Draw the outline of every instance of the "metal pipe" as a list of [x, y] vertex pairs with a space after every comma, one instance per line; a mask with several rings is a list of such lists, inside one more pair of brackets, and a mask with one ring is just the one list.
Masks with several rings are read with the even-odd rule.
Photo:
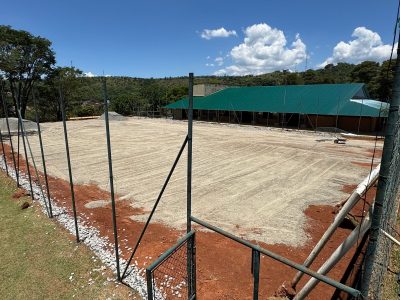
[[193, 73], [189, 73], [189, 91], [188, 122], [188, 142], [187, 173], [187, 232], [191, 232], [191, 218], [190, 220], [191, 212], [192, 188], [192, 146], [193, 124]]
[[77, 214], [75, 200], [74, 187], [72, 174], [72, 170], [70, 156], [69, 148], [68, 137], [66, 122], [66, 116], [64, 98], [61, 86], [60, 84], [59, 89], [59, 96], [61, 108], [63, 125], [64, 132], [64, 136], [66, 151], [67, 160], [69, 175], [70, 186], [71, 194], [71, 198], [73, 211], [74, 221], [76, 236], [76, 240], [79, 244], [80, 241], [79, 234], [78, 222], [77, 219]]
[[[345, 218], [354, 206], [365, 194], [376, 181], [377, 181], [380, 168], [379, 164], [357, 187], [353, 192], [326, 231], [310, 253], [306, 260], [304, 261], [303, 266], [308, 268], [313, 262], [335, 231]], [[297, 272], [291, 283], [292, 287], [295, 288], [297, 284], [300, 280], [304, 274], [301, 272]]]
[[[32, 159], [32, 163], [35, 171], [36, 178], [38, 182], [38, 186], [39, 186], [44, 203], [47, 211], [50, 217], [50, 214], [47, 203], [46, 203], [44, 194], [41, 183], [39, 174], [38, 173], [36, 164], [30, 144], [29, 139], [27, 135], [25, 127], [22, 121], [22, 118], [21, 111], [18, 106], [17, 109], [17, 111], [19, 119], [21, 122], [21, 128], [24, 145], [25, 145], [25, 140]], [[32, 199], [34, 199], [33, 194], [32, 195]]]
[[[3, 85], [1, 91], [1, 92], [3, 108], [5, 116], [7, 129], [9, 138], [12, 156], [14, 168], [16, 175], [17, 183], [18, 181], [19, 175], [17, 171], [15, 156], [15, 154], [12, 140], [9, 123], [8, 116], [8, 111], [5, 98], [4, 99], [3, 92]], [[18, 183], [17, 186], [18, 188]]]
[[253, 255], [253, 265], [252, 270], [253, 268], [254, 285], [253, 290], [253, 298], [254, 300], [258, 300], [259, 296], [259, 282], [260, 264], [260, 252], [253, 250], [252, 249]]
[[[363, 237], [371, 226], [371, 221], [368, 213], [366, 217], [363, 219], [362, 223], [357, 226], [345, 240], [333, 253], [318, 270], [317, 273], [324, 275], [328, 273], [355, 244], [358, 240], [363, 238]], [[301, 290], [295, 296], [294, 300], [301, 300], [306, 298], [309, 294], [315, 287], [319, 282], [319, 280], [315, 278], [311, 278]]]
[[129, 266], [140, 243], [148, 226], [162, 196], [168, 184], [171, 177], [180, 158], [187, 143], [188, 139], [188, 137], [186, 136], [172, 167], [167, 177], [161, 190], [149, 216], [141, 233], [133, 251], [127, 263], [123, 273], [122, 274], [122, 279], [126, 277], [125, 275]]
[[[189, 94], [188, 101], [189, 99], [188, 112], [188, 146], [187, 169], [187, 233], [191, 232], [192, 196], [192, 148], [193, 126], [193, 73], [189, 73]], [[191, 249], [189, 243], [187, 246], [187, 262], [188, 284], [188, 299], [193, 295], [192, 276], [192, 264]], [[219, 117], [219, 111], [218, 114]]]
[[39, 141], [40, 148], [41, 152], [41, 156], [45, 181], [46, 188], [47, 198], [49, 209], [49, 217], [53, 219], [53, 216], [51, 200], [49, 188], [47, 172], [45, 159], [43, 143], [42, 139], [40, 123], [39, 121], [38, 108], [36, 100], [34, 91], [32, 89], [32, 93], [35, 109], [36, 121], [37, 125]]
[[[20, 123], [18, 118], [17, 127], [17, 174], [20, 174]], [[20, 186], [19, 181], [19, 175], [17, 178], [17, 184], [18, 188]]]
[[381, 232], [394, 243], [399, 246], [400, 246], [400, 242], [388, 233], [382, 229], [380, 229]]
[[0, 137], [2, 149], [4, 162], [5, 162], [5, 167], [7, 176], [9, 176], [8, 169], [7, 161], [5, 151], [3, 139], [3, 136], [0, 128]]
[[109, 170], [110, 190], [111, 197], [112, 213], [112, 218], [114, 235], [114, 239], [115, 257], [116, 261], [117, 277], [118, 281], [121, 281], [120, 270], [119, 254], [118, 235], [116, 216], [115, 198], [114, 191], [113, 175], [112, 158], [111, 144], [110, 135], [109, 123], [108, 108], [108, 101], [106, 81], [104, 77], [103, 81], [104, 111], [105, 118], [106, 136], [107, 143], [108, 161]]
[[[22, 118], [20, 112], [19, 104], [20, 103], [16, 102], [17, 106], [17, 114], [19, 127], [21, 130], [23, 146], [26, 164], [30, 188], [31, 199], [34, 200], [34, 197], [32, 183], [32, 178], [31, 176], [29, 162], [27, 150], [25, 139], [26, 133], [23, 129], [23, 123]], [[19, 152], [18, 154], [18, 162], [19, 160]], [[18, 134], [18, 139], [19, 137], [19, 132]], [[18, 173], [19, 171], [19, 166], [18, 168]]]
[[191, 219], [194, 222], [205, 227], [222, 235], [239, 243], [252, 249], [256, 250], [265, 255], [273, 259], [302, 272], [316, 278], [321, 281], [327, 284], [343, 291], [355, 297], [361, 296], [360, 291], [345, 285], [330, 278], [324, 275], [319, 274], [307, 268], [300, 264], [296, 263], [273, 252], [266, 249], [260, 247], [233, 235], [215, 226], [211, 225], [192, 216]]

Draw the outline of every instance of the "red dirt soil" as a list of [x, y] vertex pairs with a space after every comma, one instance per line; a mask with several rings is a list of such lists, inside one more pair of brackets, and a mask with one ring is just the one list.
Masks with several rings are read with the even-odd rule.
[[[197, 292], [199, 299], [252, 299], [253, 280], [250, 270], [251, 266], [251, 250], [214, 232], [196, 231], [197, 281]], [[335, 207], [310, 205], [304, 212], [307, 217], [306, 231], [309, 236], [308, 242], [300, 247], [291, 247], [279, 244], [270, 245], [253, 241], [252, 242], [298, 263], [302, 263], [334, 218]], [[110, 198], [110, 194], [94, 185], [75, 185], [75, 196], [78, 215], [91, 225], [99, 229], [102, 236], [106, 236], [113, 242], [113, 231], [111, 213], [111, 205], [97, 208], [86, 208], [85, 204], [97, 200]], [[184, 235], [184, 231], [173, 229], [165, 225], [152, 223], [149, 227], [137, 252], [135, 259], [141, 268], [146, 266], [174, 244], [180, 237]], [[145, 223], [132, 220], [129, 216], [149, 214], [139, 209], [133, 209], [128, 202], [117, 198], [117, 203], [116, 207], [119, 238], [122, 255], [127, 260], [132, 252], [128, 248], [133, 248]], [[284, 281], [290, 281], [297, 271], [262, 255], [261, 260], [260, 283], [260, 299], [265, 299], [269, 296], [273, 296], [275, 292]], [[67, 208], [68, 212], [72, 215], [70, 186], [68, 182], [59, 178], [49, 177], [50, 195], [59, 206]], [[310, 268], [316, 271], [353, 229], [339, 228]], [[349, 266], [351, 276], [357, 271], [352, 267], [359, 266], [359, 262], [351, 262], [357, 247], [353, 248], [328, 274], [332, 278], [340, 281]], [[329, 299], [335, 294], [335, 289], [321, 282], [312, 292], [308, 299]], [[362, 216], [364, 211], [368, 210], [368, 203], [375, 195], [375, 187], [368, 192], [366, 202], [360, 201], [351, 213], [355, 216]], [[12, 167], [12, 158], [9, 147], [5, 144], [8, 165]], [[297, 290], [301, 288], [310, 277], [304, 276], [298, 285]], [[26, 169], [25, 161], [21, 155], [21, 171], [25, 173]], [[342, 190], [348, 193], [356, 186], [344, 186]], [[343, 282], [351, 283], [351, 278]], [[34, 170], [30, 167], [33, 178]], [[44, 185], [44, 177], [40, 182]], [[194, 225], [195, 230], [200, 227]]]

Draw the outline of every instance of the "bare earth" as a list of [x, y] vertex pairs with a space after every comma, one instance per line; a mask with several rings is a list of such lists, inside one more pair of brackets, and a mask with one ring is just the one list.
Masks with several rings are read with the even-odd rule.
[[[193, 215], [247, 239], [298, 246], [306, 242], [308, 238], [304, 230], [306, 219], [303, 211], [311, 204], [335, 204], [347, 195], [340, 190], [344, 184], [358, 184], [369, 172], [368, 168], [356, 165], [352, 162], [371, 163], [371, 154], [367, 151], [374, 147], [374, 141], [350, 140], [344, 145], [334, 144], [327, 135], [248, 126], [225, 125], [195, 122], [193, 144]], [[110, 121], [116, 193], [131, 200], [132, 206], [150, 211], [186, 135], [188, 123], [180, 121], [149, 119], [128, 118], [122, 121]], [[67, 122], [74, 180], [78, 184], [97, 184], [100, 188], [109, 190], [105, 128], [103, 120], [84, 120]], [[186, 179], [187, 157], [185, 151], [166, 190], [153, 220], [180, 229], [184, 229], [186, 218]], [[49, 174], [68, 180], [68, 174], [62, 123], [42, 123], [43, 137]], [[29, 136], [37, 165], [41, 167], [39, 144], [37, 136]], [[142, 216], [131, 216], [137, 220], [145, 220], [149, 213]]]

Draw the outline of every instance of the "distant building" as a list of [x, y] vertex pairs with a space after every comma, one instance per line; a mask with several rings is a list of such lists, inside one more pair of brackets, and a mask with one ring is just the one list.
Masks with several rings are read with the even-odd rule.
[[[382, 130], [388, 107], [387, 103], [370, 99], [364, 84], [358, 83], [348, 84], [326, 84], [279, 86], [229, 87], [206, 85], [194, 86], [194, 119], [199, 120], [217, 122], [224, 122], [294, 128], [311, 129], [337, 128], [350, 132], [357, 132], [370, 133]], [[188, 98], [185, 98], [164, 107], [171, 110], [174, 119], [187, 119]]]

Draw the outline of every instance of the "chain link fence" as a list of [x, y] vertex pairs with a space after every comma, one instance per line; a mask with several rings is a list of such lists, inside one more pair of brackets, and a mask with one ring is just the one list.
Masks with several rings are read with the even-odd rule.
[[400, 119], [398, 115], [393, 132], [393, 146], [391, 150], [391, 156], [388, 177], [379, 179], [386, 181], [385, 188], [385, 195], [382, 208], [382, 213], [377, 236], [374, 260], [372, 267], [371, 279], [369, 281], [369, 288], [368, 299], [381, 299], [383, 285], [384, 279], [390, 259], [391, 255], [392, 241], [385, 236], [384, 231], [395, 237], [396, 233], [395, 230], [397, 218], [397, 214], [399, 207], [399, 196], [400, 174]]
[[195, 294], [195, 235], [193, 231], [187, 235], [176, 245], [167, 251], [150, 266], [146, 270], [148, 297], [149, 300], [157, 299], [191, 299]]

